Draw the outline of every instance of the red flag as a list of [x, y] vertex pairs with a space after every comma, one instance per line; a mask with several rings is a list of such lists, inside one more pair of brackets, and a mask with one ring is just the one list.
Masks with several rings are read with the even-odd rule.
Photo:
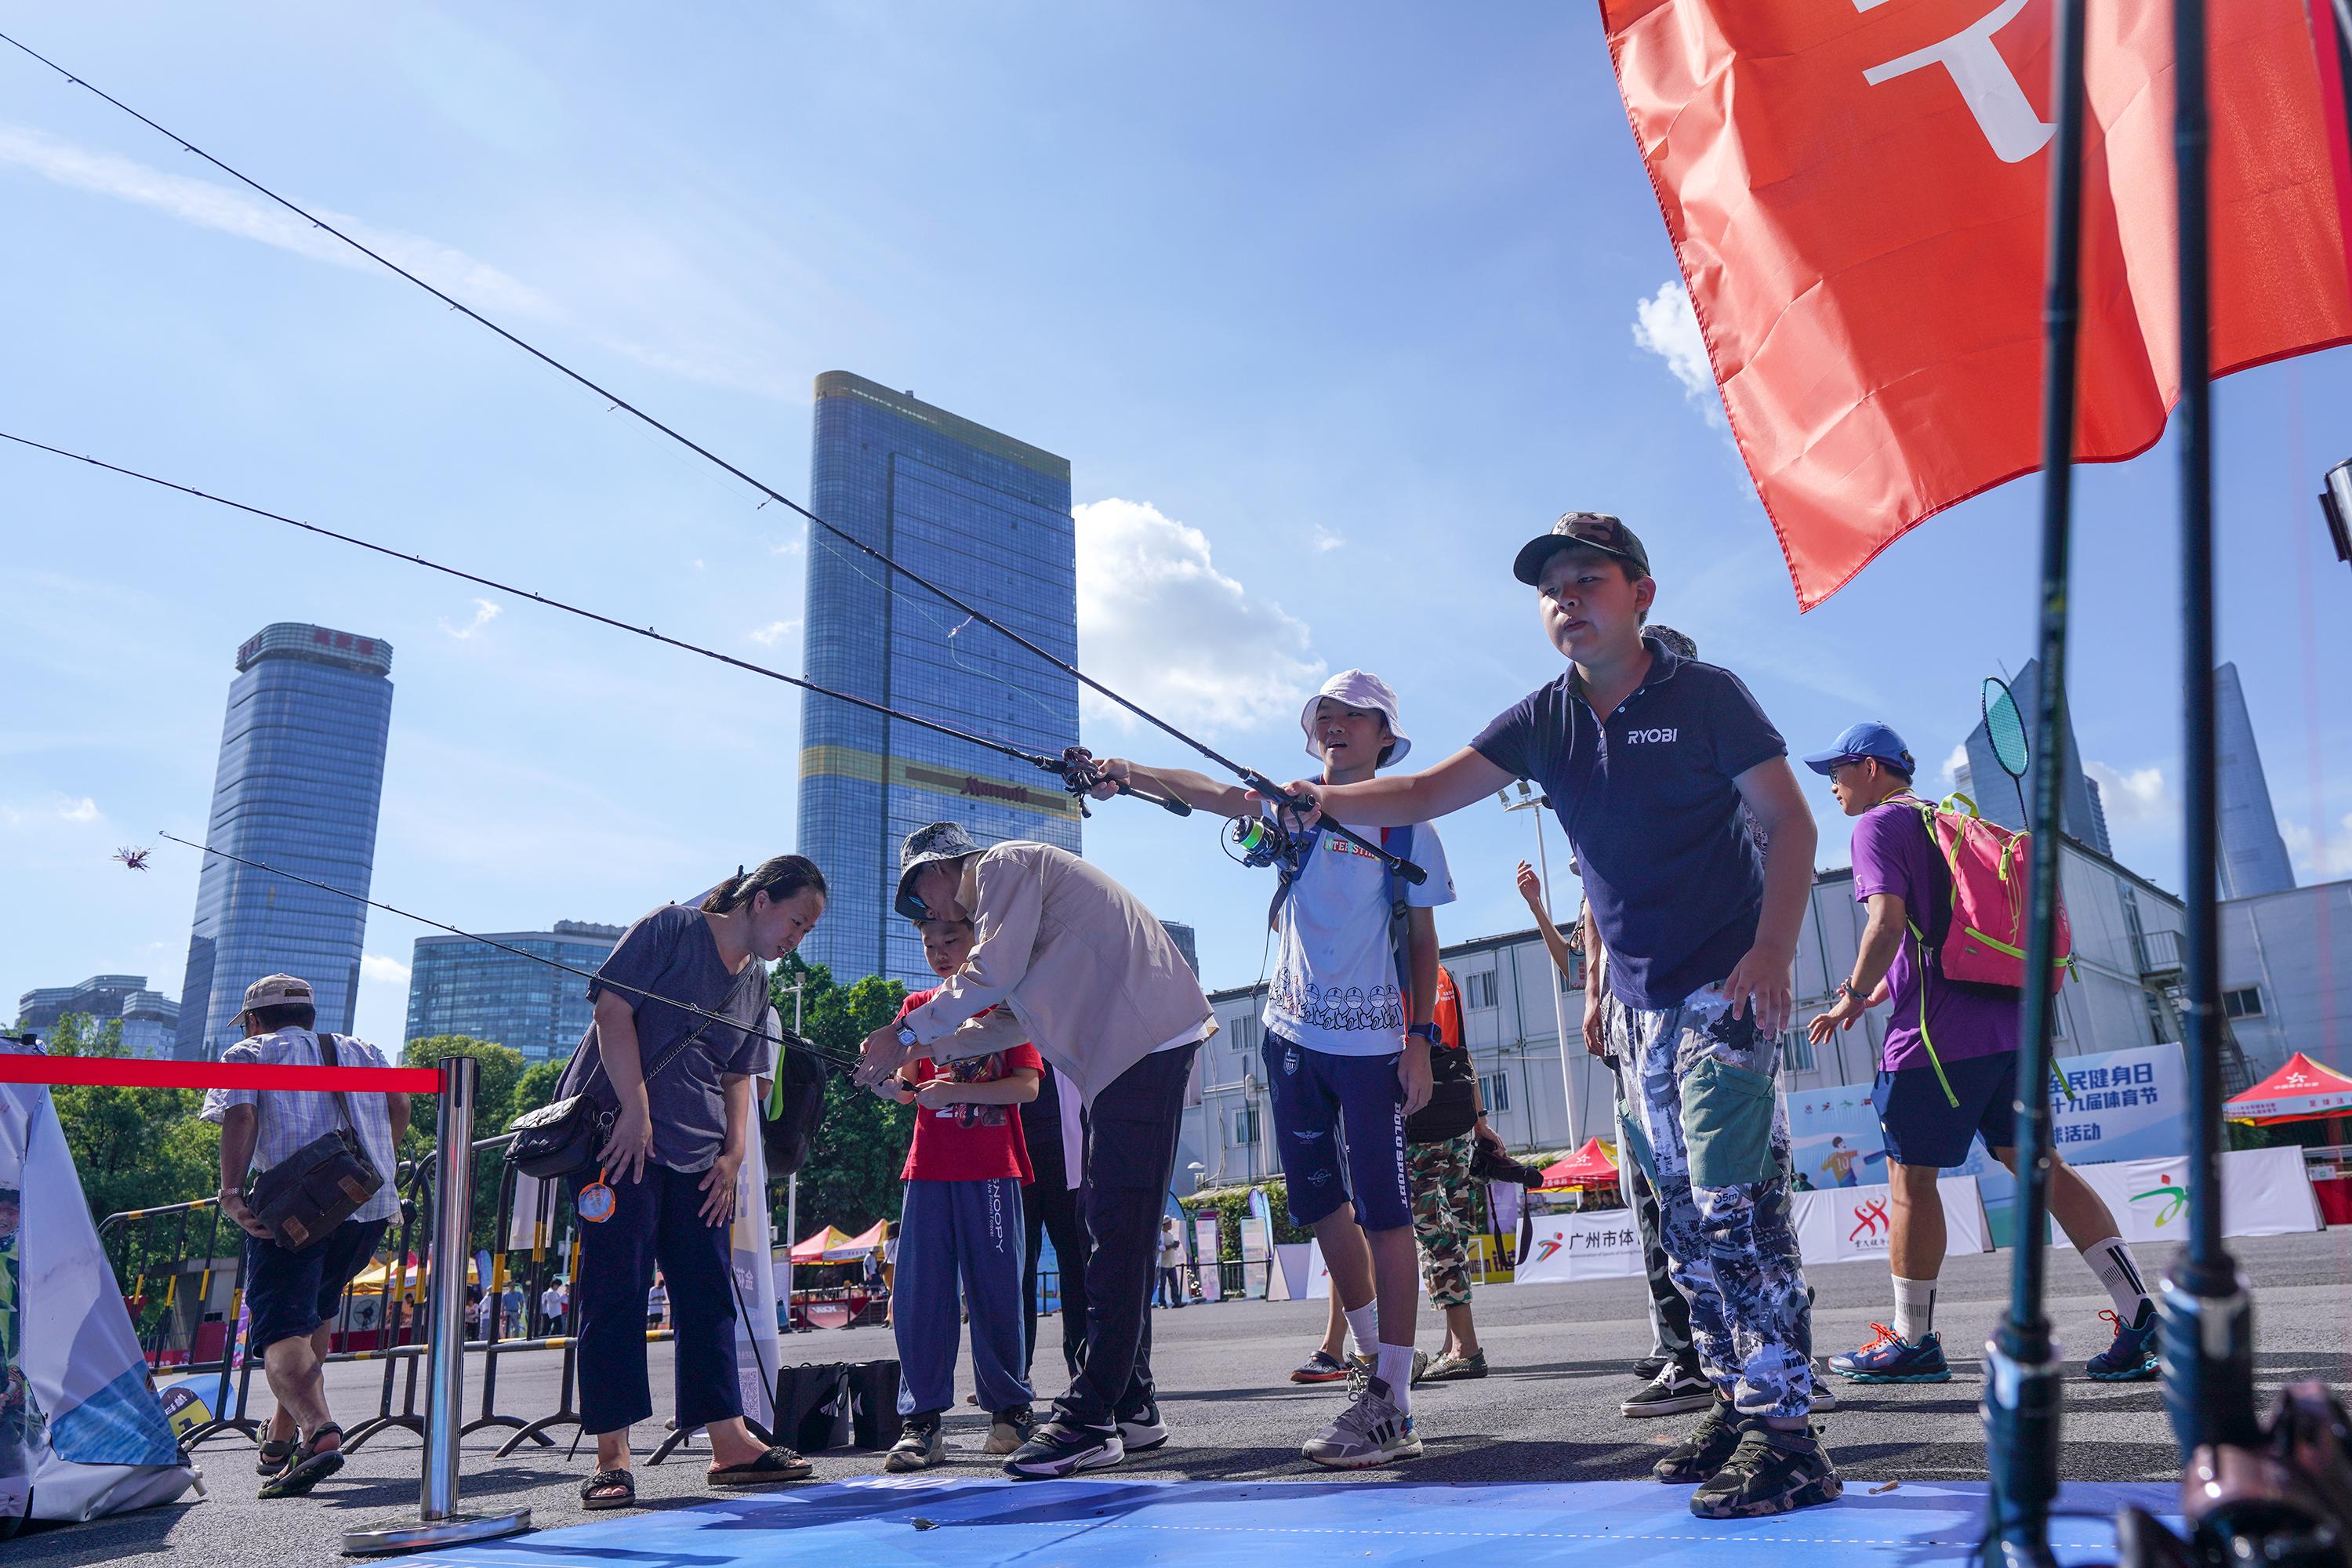
[[[1787, 556], [1801, 608], [1821, 604], [1899, 535], [1940, 510], [2037, 468], [2054, 0], [1601, 0], [1604, 23], [1632, 129], [1653, 180], [1739, 446]], [[2217, 374], [2352, 340], [2340, 100], [2330, 102], [2303, 0], [2225, 0], [2210, 7], [2211, 361]], [[2178, 395], [2169, 6], [2149, 1], [2090, 6], [2078, 457], [2123, 459], [2153, 445]]]

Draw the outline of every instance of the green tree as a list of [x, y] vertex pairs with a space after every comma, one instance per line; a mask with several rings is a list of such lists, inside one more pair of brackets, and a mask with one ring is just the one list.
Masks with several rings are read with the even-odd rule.
[[548, 1060], [533, 1064], [525, 1070], [516, 1084], [513, 1093], [509, 1120], [543, 1108], [553, 1100], [556, 1085], [567, 1063], [560, 1060]]
[[[901, 983], [869, 975], [846, 987], [836, 986], [826, 966], [803, 963], [795, 955], [776, 967], [772, 994], [780, 1021], [793, 1017], [791, 981], [803, 980], [803, 1035], [829, 1058], [824, 1114], [807, 1162], [800, 1173], [800, 1228], [805, 1233], [829, 1223], [855, 1235], [879, 1219], [897, 1219], [902, 1194], [898, 1179], [912, 1131], [912, 1109], [888, 1101], [854, 1084], [838, 1061], [855, 1058], [866, 1036], [895, 1018], [907, 993]], [[784, 1222], [780, 1205], [775, 1221]]]
[[[403, 1054], [404, 1064], [413, 1067], [434, 1067], [446, 1057], [468, 1056], [479, 1062], [473, 1134], [478, 1140], [502, 1131], [515, 1112], [516, 1093], [525, 1074], [525, 1060], [520, 1052], [509, 1047], [465, 1036], [445, 1035], [409, 1040]], [[435, 1124], [431, 1099], [421, 1099], [400, 1152], [403, 1158], [413, 1158], [434, 1148]]]
[[[87, 1086], [55, 1086], [50, 1094], [94, 1219], [128, 1209], [161, 1206], [213, 1195], [218, 1189], [218, 1129], [195, 1118], [203, 1098], [195, 1090]], [[120, 1019], [100, 1024], [86, 1015], [66, 1015], [49, 1033], [46, 1043], [52, 1055], [112, 1058], [125, 1057]]]

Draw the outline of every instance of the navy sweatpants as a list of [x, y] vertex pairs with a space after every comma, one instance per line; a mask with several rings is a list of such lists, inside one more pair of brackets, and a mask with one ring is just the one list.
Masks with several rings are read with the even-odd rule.
[[1021, 1184], [1016, 1177], [963, 1181], [909, 1180], [905, 1184], [891, 1315], [902, 1373], [898, 1409], [902, 1415], [941, 1412], [953, 1406], [960, 1300], [969, 1318], [977, 1392], [982, 1406], [992, 1413], [1030, 1403], [1033, 1392], [1026, 1377], [1025, 1324], [1022, 1300], [1024, 1242]]
[[615, 1211], [603, 1223], [582, 1223], [574, 1300], [578, 1306], [580, 1406], [583, 1428], [591, 1434], [607, 1434], [651, 1417], [646, 1334], [648, 1296], [656, 1260], [665, 1278], [675, 1334], [675, 1419], [682, 1431], [742, 1414], [737, 1368], [735, 1302], [727, 1254], [728, 1227], [710, 1226], [700, 1217], [702, 1173], [676, 1172], [648, 1161], [639, 1182], [613, 1179]]

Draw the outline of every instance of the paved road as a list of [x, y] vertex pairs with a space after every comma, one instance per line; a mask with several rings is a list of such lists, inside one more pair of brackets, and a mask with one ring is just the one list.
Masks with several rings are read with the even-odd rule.
[[[1627, 1422], [1616, 1406], [1633, 1384], [1625, 1364], [1648, 1346], [1640, 1281], [1496, 1288], [1478, 1293], [1477, 1313], [1494, 1374], [1485, 1381], [1423, 1388], [1415, 1405], [1430, 1452], [1410, 1473], [1421, 1481], [1625, 1479], [1645, 1475], [1666, 1429], [1692, 1419]], [[1344, 1394], [1283, 1381], [1321, 1331], [1321, 1302], [1203, 1305], [1160, 1316], [1158, 1368], [1172, 1443], [1129, 1464], [1138, 1476], [1231, 1479], [1298, 1478], [1310, 1473], [1297, 1447], [1337, 1409]], [[395, 1434], [367, 1448], [310, 1500], [263, 1504], [253, 1496], [250, 1450], [224, 1440], [202, 1450], [210, 1499], [79, 1526], [42, 1529], [0, 1548], [11, 1567], [157, 1561], [204, 1568], [302, 1568], [336, 1563], [342, 1529], [414, 1520], [418, 1472], [415, 1441]], [[1832, 1452], [1849, 1479], [1982, 1479], [1979, 1352], [2006, 1300], [2008, 1254], [1994, 1254], [1948, 1266], [1938, 1319], [1957, 1372], [1950, 1384], [1865, 1390], [1840, 1383], [1845, 1404], [1827, 1419]], [[2263, 1397], [2293, 1378], [2352, 1382], [2344, 1309], [2352, 1275], [2352, 1229], [2238, 1243], [2238, 1255], [2256, 1287]], [[2066, 1384], [2063, 1473], [2070, 1480], [2162, 1480], [2177, 1472], [2155, 1384], [2100, 1385], [2077, 1378]], [[574, 1488], [591, 1467], [561, 1446], [496, 1460], [491, 1433], [467, 1442], [464, 1496], [478, 1503], [530, 1504], [543, 1527], [583, 1521]], [[1856, 1344], [1887, 1311], [1884, 1269], [1858, 1262], [1815, 1269], [1817, 1353]], [[2062, 1251], [2053, 1260], [2053, 1314], [2073, 1362], [2105, 1342], [2102, 1295], [2079, 1260]], [[499, 1408], [530, 1416], [553, 1408], [558, 1358], [543, 1354], [506, 1358], [499, 1370]], [[861, 1360], [892, 1355], [887, 1330], [862, 1329], [790, 1340], [786, 1359]], [[684, 1458], [641, 1474], [641, 1496], [657, 1504], [698, 1499], [700, 1460]], [[334, 1406], [346, 1420], [373, 1409], [381, 1373], [361, 1364], [331, 1369]], [[951, 1458], [963, 1473], [982, 1474], [983, 1416], [969, 1406], [949, 1420]], [[829, 1479], [875, 1471], [877, 1455], [818, 1457], [817, 1476]], [[654, 1347], [657, 1409], [667, 1401], [668, 1347]], [[2157, 1274], [2171, 1252], [2153, 1247], [2142, 1260]], [[663, 1436], [653, 1426], [638, 1428], [641, 1455]], [[1423, 1342], [1435, 1343], [1434, 1320], [1423, 1316]], [[1058, 1359], [1041, 1342], [1040, 1367]]]

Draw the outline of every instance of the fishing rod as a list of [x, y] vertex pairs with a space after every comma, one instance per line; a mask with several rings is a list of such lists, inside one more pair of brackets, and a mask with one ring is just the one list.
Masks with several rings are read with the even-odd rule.
[[779, 1050], [798, 1049], [845, 1070], [855, 1070], [859, 1063], [780, 1027], [775, 1035], [742, 1025], [739, 1020], [650, 991], [620, 983], [539, 954], [256, 860], [159, 830], [160, 838], [404, 918], [446, 932], [647, 1001], [663, 1003], [701, 1020], [740, 1029], [746, 1037], [778, 1046]]
[[[1240, 764], [1107, 686], [1030, 638], [836, 525], [623, 397], [312, 213], [8, 35], [0, 32], [0, 40], [60, 75], [242, 184], [427, 293], [572, 381], [607, 400], [610, 408], [625, 412], [982, 624], [1240, 778], [1262, 795], [1301, 811], [1312, 804], [1289, 795], [1264, 773]], [[1337, 822], [1326, 822], [1328, 829], [1383, 862], [1411, 884], [1426, 881], [1425, 870]]]
[[[356, 536], [215, 494], [187, 485], [0, 430], [1, 439], [186, 495], [496, 591], [514, 595], [604, 626], [643, 637], [990, 750], [1057, 775], [1076, 798], [1084, 816], [1086, 793], [1104, 782], [1090, 752], [1082, 747], [1067, 747], [1059, 758], [1030, 751], [859, 697], [840, 692], [768, 667], [608, 616]], [[1179, 816], [1189, 816], [1192, 808], [1183, 803], [1142, 794], [1120, 783], [1118, 792], [1157, 805]]]

